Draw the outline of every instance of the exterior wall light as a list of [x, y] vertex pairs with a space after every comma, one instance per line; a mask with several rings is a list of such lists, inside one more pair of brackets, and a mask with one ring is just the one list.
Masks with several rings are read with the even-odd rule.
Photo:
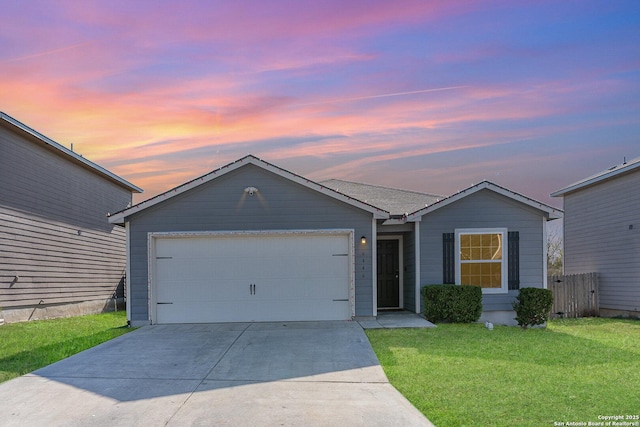
[[367, 242], [367, 240], [365, 236], [363, 235], [361, 238], [361, 244], [365, 245]]
[[245, 190], [243, 191], [251, 196], [255, 195], [253, 194], [259, 191], [256, 187], [251, 186], [244, 189]]

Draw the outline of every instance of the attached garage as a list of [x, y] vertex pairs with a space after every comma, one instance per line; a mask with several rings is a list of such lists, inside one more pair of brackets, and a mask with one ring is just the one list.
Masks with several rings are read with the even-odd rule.
[[389, 213], [252, 156], [248, 156], [159, 195], [109, 216], [109, 222], [125, 226], [127, 239], [127, 318], [131, 325], [190, 323], [344, 320], [375, 316], [376, 296], [374, 270], [377, 221], [387, 219]]
[[149, 254], [151, 322], [159, 324], [172, 323], [191, 323], [269, 321], [347, 320], [354, 316], [354, 242], [352, 230], [288, 231], [165, 233], [152, 233], [149, 239], [150, 249]]

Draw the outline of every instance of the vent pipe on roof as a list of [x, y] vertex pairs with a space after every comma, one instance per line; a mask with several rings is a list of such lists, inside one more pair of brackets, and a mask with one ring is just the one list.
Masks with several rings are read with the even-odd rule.
[[70, 150], [73, 152], [74, 151], [73, 144], [72, 142], [70, 145]]

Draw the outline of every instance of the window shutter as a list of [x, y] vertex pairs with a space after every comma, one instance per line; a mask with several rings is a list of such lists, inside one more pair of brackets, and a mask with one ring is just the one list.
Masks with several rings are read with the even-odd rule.
[[455, 233], [443, 233], [443, 284], [455, 284]]
[[508, 290], [518, 290], [520, 285], [519, 274], [519, 232], [515, 231], [510, 231], [508, 234]]

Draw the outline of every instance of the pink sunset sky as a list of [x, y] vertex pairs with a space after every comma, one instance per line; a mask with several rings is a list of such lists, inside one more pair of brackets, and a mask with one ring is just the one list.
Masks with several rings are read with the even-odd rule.
[[307, 1], [5, 1], [0, 16], [0, 110], [117, 174], [145, 190], [136, 203], [249, 154], [315, 180], [334, 178], [447, 195], [486, 179], [560, 208], [562, 200], [549, 198], [551, 192], [628, 159], [640, 156], [640, 2], [636, 1]]

